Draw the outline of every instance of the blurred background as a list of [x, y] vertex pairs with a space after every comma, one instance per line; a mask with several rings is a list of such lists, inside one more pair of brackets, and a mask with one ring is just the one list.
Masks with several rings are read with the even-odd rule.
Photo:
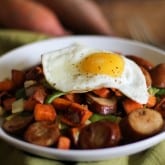
[[[165, 0], [93, 0], [98, 6], [86, 0], [16, 0], [0, 0], [0, 54], [1, 54], [9, 50], [27, 43], [47, 38], [48, 37], [44, 35], [56, 36], [60, 36], [74, 34], [95, 34], [112, 35], [112, 28], [115, 35], [120, 37], [132, 39], [147, 43], [156, 46], [165, 50]], [[30, 32], [39, 32], [42, 34], [40, 36], [39, 34]]]
[[164, 49], [165, 49], [165, 0], [95, 0], [99, 5], [113, 28], [119, 36], [125, 37], [127, 38], [131, 38], [145, 42], [155, 45], [156, 45]]

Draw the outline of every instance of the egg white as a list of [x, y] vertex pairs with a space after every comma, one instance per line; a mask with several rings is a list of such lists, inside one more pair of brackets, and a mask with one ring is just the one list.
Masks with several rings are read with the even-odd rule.
[[81, 72], [78, 66], [82, 59], [86, 57], [92, 53], [100, 52], [108, 52], [101, 50], [97, 50], [93, 48], [89, 48], [83, 45], [78, 44], [74, 44], [64, 48], [50, 52], [46, 53], [42, 55], [42, 62], [44, 74], [46, 79], [51, 86], [61, 91], [65, 92], [69, 92], [80, 93], [93, 90], [94, 89], [98, 89], [102, 87], [115, 88], [119, 90], [128, 97], [140, 103], [145, 104], [148, 100], [148, 91], [145, 78], [141, 70], [137, 64], [123, 56], [122, 57], [125, 63], [124, 69], [122, 75], [119, 77], [112, 77], [108, 75], [94, 74], [87, 74]]

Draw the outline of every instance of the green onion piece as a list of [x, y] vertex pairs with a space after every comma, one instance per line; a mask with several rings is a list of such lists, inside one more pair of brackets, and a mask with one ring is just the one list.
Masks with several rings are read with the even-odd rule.
[[8, 121], [12, 119], [14, 116], [15, 118], [15, 114], [12, 114], [8, 116], [4, 119], [7, 120], [8, 120]]
[[50, 95], [46, 98], [45, 103], [49, 103], [48, 104], [52, 103], [52, 102], [54, 99], [66, 94], [66, 93], [59, 91], [55, 91], [54, 93]]
[[15, 95], [16, 99], [25, 98], [26, 98], [26, 95], [25, 88], [20, 88], [22, 89], [17, 90]]
[[62, 130], [69, 128], [67, 127], [69, 126], [65, 124], [60, 122], [59, 125], [59, 129]]
[[24, 101], [22, 97], [21, 99], [19, 99], [13, 102], [12, 105], [12, 113], [14, 114], [15, 113], [22, 112], [24, 109]]
[[150, 87], [148, 91], [150, 95], [154, 95], [158, 96], [165, 95], [165, 88], [161, 88], [151, 87], [151, 89]]
[[159, 90], [159, 89], [154, 87], [150, 87], [148, 90], [149, 94], [151, 95], [155, 95]]
[[54, 89], [53, 88], [44, 78], [43, 80], [41, 80], [42, 85], [46, 88], [50, 89]]
[[157, 91], [156, 95], [161, 96], [161, 95], [165, 95], [165, 88], [160, 88], [158, 92]]
[[24, 83], [24, 88], [27, 88], [36, 84], [37, 84], [37, 81], [33, 80], [26, 80]]
[[119, 122], [121, 119], [122, 118], [114, 115], [108, 114], [110, 115], [103, 115], [94, 113], [90, 119], [88, 119], [92, 122], [95, 122], [101, 120], [105, 120], [103, 119], [109, 120], [113, 122]]

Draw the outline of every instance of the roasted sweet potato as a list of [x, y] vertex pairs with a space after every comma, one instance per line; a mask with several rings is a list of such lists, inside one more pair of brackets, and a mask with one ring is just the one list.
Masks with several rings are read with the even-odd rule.
[[65, 31], [54, 13], [46, 7], [36, 2], [28, 0], [1, 0], [0, 11], [0, 20], [1, 24], [7, 27], [19, 29], [23, 29], [30, 30], [34, 31], [41, 32], [51, 35], [58, 35], [65, 34]]

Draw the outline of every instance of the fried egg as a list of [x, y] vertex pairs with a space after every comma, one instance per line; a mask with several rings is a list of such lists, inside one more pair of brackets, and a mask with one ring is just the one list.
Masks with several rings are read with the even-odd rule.
[[81, 93], [104, 87], [111, 88], [115, 88], [122, 92], [125, 95], [131, 99], [137, 102], [144, 104], [148, 101], [148, 92], [145, 78], [139, 66], [132, 61], [123, 56], [113, 52], [109, 51], [101, 50], [87, 47], [87, 46], [75, 43], [65, 48], [46, 53], [42, 55], [42, 60], [43, 70], [45, 77], [47, 81], [52, 87], [56, 89], [64, 92]]

